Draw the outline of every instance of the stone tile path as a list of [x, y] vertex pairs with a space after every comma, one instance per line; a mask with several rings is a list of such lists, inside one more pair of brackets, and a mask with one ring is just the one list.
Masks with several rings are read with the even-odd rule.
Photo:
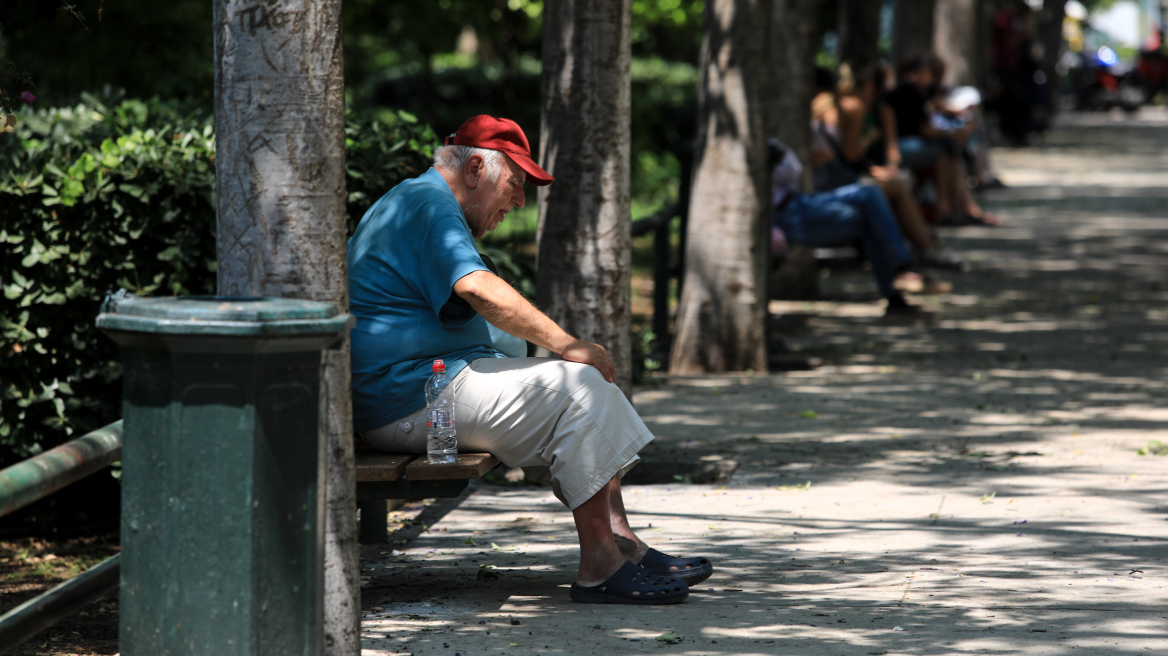
[[[578, 554], [570, 517], [544, 488], [479, 487], [460, 500], [436, 503], [421, 512], [407, 544], [365, 549], [364, 654], [772, 654], [809, 656], [985, 654], [1168, 654], [1168, 456], [1137, 455], [1151, 439], [1168, 443], [1168, 120], [1151, 111], [1133, 121], [1115, 122], [1107, 115], [1067, 118], [1040, 148], [995, 151], [995, 163], [1010, 189], [987, 196], [985, 205], [1008, 219], [1005, 227], [949, 230], [947, 240], [973, 263], [973, 271], [953, 278], [954, 294], [925, 301], [941, 314], [932, 325], [899, 326], [882, 323], [869, 279], [861, 272], [833, 272], [825, 287], [838, 301], [774, 304], [775, 326], [791, 350], [825, 361], [815, 372], [663, 380], [639, 392], [635, 403], [659, 439], [643, 455], [655, 459], [737, 460], [741, 467], [728, 485], [631, 485], [625, 494], [634, 524], [646, 539], [666, 552], [709, 555], [719, 569], [679, 607], [573, 605], [566, 597]], [[667, 631], [683, 637], [676, 645], [655, 640]]]

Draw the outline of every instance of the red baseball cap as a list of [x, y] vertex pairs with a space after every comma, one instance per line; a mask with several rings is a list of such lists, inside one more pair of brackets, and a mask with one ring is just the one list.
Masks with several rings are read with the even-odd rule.
[[505, 153], [520, 167], [527, 173], [527, 180], [538, 186], [546, 186], [555, 181], [553, 177], [532, 160], [530, 145], [522, 129], [512, 120], [485, 115], [477, 115], [467, 120], [457, 131], [446, 138], [445, 145], [461, 145], [500, 151]]

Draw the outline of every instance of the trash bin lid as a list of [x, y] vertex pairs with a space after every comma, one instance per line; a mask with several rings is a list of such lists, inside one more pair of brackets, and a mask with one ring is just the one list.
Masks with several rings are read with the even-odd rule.
[[106, 297], [96, 323], [98, 329], [161, 334], [244, 336], [271, 335], [315, 335], [340, 333], [356, 323], [352, 315], [340, 313], [334, 305], [329, 303], [282, 298], [205, 296], [141, 298], [121, 290]]

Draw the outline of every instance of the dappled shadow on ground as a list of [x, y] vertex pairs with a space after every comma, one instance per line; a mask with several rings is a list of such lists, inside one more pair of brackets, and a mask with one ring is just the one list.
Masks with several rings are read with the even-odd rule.
[[[576, 555], [565, 514], [537, 491], [507, 491], [462, 504], [455, 524], [441, 535], [422, 535], [413, 554], [396, 560], [395, 587], [384, 589], [383, 612], [365, 621], [366, 649], [388, 649], [397, 644], [413, 653], [438, 652], [444, 645], [468, 654], [522, 647], [524, 652], [577, 654], [610, 651], [638, 653], [659, 647], [654, 638], [670, 630], [686, 639], [670, 649], [686, 653], [767, 654], [939, 654], [974, 648], [985, 653], [1020, 653], [1031, 647], [1053, 653], [1085, 648], [1087, 653], [1142, 654], [1168, 648], [1162, 630], [1164, 537], [1104, 518], [1066, 522], [1022, 521], [998, 503], [953, 503], [954, 517], [942, 507], [935, 517], [889, 517], [887, 512], [839, 511], [831, 500], [812, 501], [809, 492], [771, 492], [794, 511], [728, 511], [726, 505], [759, 495], [759, 489], [707, 489], [703, 494], [728, 496], [722, 503], [680, 510], [640, 511], [649, 497], [669, 494], [664, 486], [650, 486], [631, 494], [635, 524], [649, 538], [653, 525], [717, 522], [699, 534], [671, 533], [669, 548], [713, 557], [719, 569], [715, 577], [697, 587], [685, 605], [674, 607], [600, 607], [572, 604], [566, 597]], [[482, 550], [464, 543], [468, 538], [481, 543]], [[861, 501], [845, 492], [833, 497]]]
[[[1131, 125], [1109, 126], [1106, 116], [1075, 118], [1088, 127], [1053, 131], [1039, 148], [995, 152], [1008, 189], [985, 198], [986, 207], [1007, 217], [1006, 227], [950, 229], [942, 235], [972, 263], [970, 273], [952, 277], [954, 294], [915, 300], [938, 312], [937, 320], [910, 325], [885, 324], [868, 271], [836, 270], [822, 282], [831, 301], [772, 303], [772, 341], [826, 366], [781, 374], [660, 378], [636, 394], [637, 409], [658, 438], [642, 453], [647, 459], [697, 462], [735, 459], [741, 467], [727, 486], [641, 486], [625, 490], [637, 532], [663, 551], [713, 557], [718, 571], [680, 607], [591, 607], [567, 601], [578, 554], [570, 517], [546, 490], [482, 488], [394, 554], [369, 553], [365, 634], [368, 653], [634, 653], [843, 655], [876, 654], [1133, 654], [1168, 653], [1165, 617], [1168, 457], [1138, 456], [1136, 450], [1154, 438], [1168, 443], [1168, 257], [1168, 115]], [[654, 638], [670, 629], [685, 640], [668, 646]]]

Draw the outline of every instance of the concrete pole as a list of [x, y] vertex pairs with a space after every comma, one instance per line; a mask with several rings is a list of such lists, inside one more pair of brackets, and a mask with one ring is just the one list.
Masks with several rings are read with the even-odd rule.
[[[344, 313], [348, 307], [346, 259], [343, 86], [340, 0], [214, 0], [216, 77], [215, 85], [218, 287], [222, 295], [286, 297], [335, 303]], [[359, 653], [359, 584], [348, 340], [339, 350], [327, 351], [323, 360], [322, 398], [328, 410], [320, 428], [327, 452], [325, 555], [325, 653], [331, 656], [354, 656]]]

